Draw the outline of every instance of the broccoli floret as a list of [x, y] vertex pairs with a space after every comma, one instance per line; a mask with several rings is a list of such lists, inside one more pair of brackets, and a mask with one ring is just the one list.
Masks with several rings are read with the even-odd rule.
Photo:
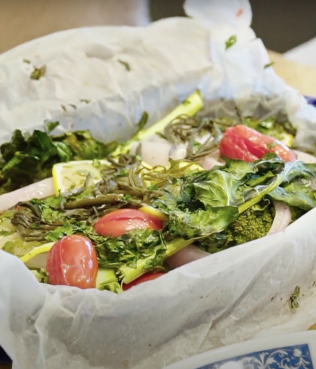
[[301, 209], [297, 207], [290, 206], [291, 215], [291, 219], [290, 224], [297, 220], [298, 219], [306, 213], [306, 211]]
[[258, 204], [242, 213], [237, 220], [232, 223], [222, 232], [211, 236], [201, 241], [198, 246], [208, 252], [215, 253], [231, 247], [251, 241], [265, 236], [269, 231], [272, 225], [275, 215], [275, 210], [273, 204], [266, 205], [263, 201], [262, 203]]

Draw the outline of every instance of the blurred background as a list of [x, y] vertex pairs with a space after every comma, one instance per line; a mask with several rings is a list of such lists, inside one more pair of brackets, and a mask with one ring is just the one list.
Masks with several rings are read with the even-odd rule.
[[[85, 26], [102, 25], [146, 25], [152, 20], [175, 16], [184, 16], [182, 7], [184, 0], [27, 0], [0, 0], [0, 53], [29, 40], [57, 31]], [[316, 1], [308, 0], [293, 1], [283, 0], [250, 0], [253, 10], [253, 22], [252, 26], [258, 37], [262, 38], [267, 48], [282, 53], [291, 49], [303, 43], [316, 36]]]
[[[307, 41], [312, 38], [316, 37], [316, 1], [310, 0], [291, 1], [287, 0], [250, 0], [252, 8], [253, 16], [252, 26], [258, 37], [262, 39], [268, 49], [283, 53]], [[175, 16], [185, 16], [182, 7], [184, 0], [172, 0], [168, 1], [160, 0], [150, 0], [152, 20], [155, 20], [166, 17]]]

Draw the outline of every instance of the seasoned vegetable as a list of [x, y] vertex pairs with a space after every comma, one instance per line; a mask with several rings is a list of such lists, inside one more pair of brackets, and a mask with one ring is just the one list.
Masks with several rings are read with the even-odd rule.
[[[128, 284], [146, 273], [164, 270], [164, 262], [171, 256], [193, 243], [212, 253], [263, 236], [268, 233], [274, 218], [272, 200], [278, 200], [281, 195], [283, 202], [293, 204], [300, 209], [309, 210], [316, 206], [315, 197], [316, 164], [303, 164], [299, 162], [285, 162], [273, 154], [268, 154], [260, 160], [253, 162], [230, 160], [224, 166], [205, 171], [198, 165], [192, 162], [171, 160], [169, 167], [148, 168], [143, 165], [138, 157], [121, 156], [119, 160], [112, 160], [112, 165], [106, 165], [101, 168], [103, 180], [96, 185], [87, 178], [85, 186], [56, 197], [19, 203], [11, 220], [23, 242], [56, 242], [66, 236], [80, 235], [90, 240], [93, 244], [97, 253], [99, 268], [114, 271], [115, 280], [111, 277], [109, 282], [102, 281], [103, 289], [118, 291], [118, 283]], [[146, 229], [127, 229], [125, 221], [133, 222], [133, 214], [137, 215], [135, 219], [143, 221], [146, 217], [155, 218], [156, 226], [151, 226]], [[101, 220], [109, 220], [110, 228], [100, 235], [96, 225], [103, 225]], [[164, 214], [160, 219], [152, 214]], [[121, 230], [119, 222], [124, 222]]]
[[121, 210], [116, 210], [107, 214], [100, 219], [98, 221], [95, 226], [95, 231], [100, 235], [113, 237], [117, 237], [122, 235], [132, 230], [139, 229], [146, 229], [159, 230], [163, 228], [163, 223], [161, 220], [150, 215], [135, 209], [119, 209]]
[[84, 289], [96, 287], [96, 280], [98, 268], [98, 264], [95, 250], [90, 240], [80, 235], [73, 235], [69, 236], [65, 236], [54, 245], [50, 250], [48, 255], [46, 268], [48, 275], [50, 284], [57, 285], [67, 285]]
[[210, 253], [215, 253], [221, 251], [230, 247], [246, 243], [262, 237], [266, 236], [270, 229], [274, 220], [275, 212], [273, 204], [269, 203], [261, 202], [239, 215], [238, 219], [229, 225], [223, 232], [215, 234], [209, 237], [204, 239], [200, 242], [198, 244], [202, 249]]
[[140, 277], [134, 281], [130, 283], [123, 286], [123, 290], [125, 291], [135, 286], [158, 278], [165, 274], [166, 273], [158, 272], [154, 273], [150, 272], [152, 273], [148, 273]]
[[276, 153], [283, 161], [292, 161], [296, 160], [294, 153], [282, 143], [271, 137], [263, 135], [254, 130], [242, 125], [236, 125], [238, 126], [227, 128], [219, 146], [221, 155], [228, 158], [234, 159], [238, 159], [250, 162], [260, 159], [267, 153]]
[[23, 136], [20, 130], [16, 130], [13, 134], [11, 142], [2, 144], [0, 148], [1, 152], [0, 163], [0, 195], [28, 185], [36, 181], [51, 177], [52, 168], [55, 163], [66, 162], [72, 160], [97, 159], [101, 159], [107, 156], [117, 145], [118, 143], [104, 144], [92, 138], [89, 131], [79, 131], [65, 134], [58, 136], [50, 136], [45, 132], [35, 130], [31, 136]]

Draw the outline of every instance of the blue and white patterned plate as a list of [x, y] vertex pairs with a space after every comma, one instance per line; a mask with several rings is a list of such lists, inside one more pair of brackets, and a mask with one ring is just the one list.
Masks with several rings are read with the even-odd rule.
[[316, 98], [307, 96], [305, 96], [305, 98], [309, 104], [310, 104], [316, 107]]
[[253, 340], [207, 352], [169, 366], [163, 369], [316, 369], [316, 332], [313, 331], [291, 334], [284, 336], [276, 336], [273, 338]]

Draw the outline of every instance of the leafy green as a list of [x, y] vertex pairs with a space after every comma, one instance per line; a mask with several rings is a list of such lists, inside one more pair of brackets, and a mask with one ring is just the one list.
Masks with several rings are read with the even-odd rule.
[[304, 164], [300, 162], [295, 162], [291, 166], [291, 168], [287, 176], [285, 181], [283, 181], [282, 185], [276, 188], [269, 193], [269, 197], [275, 200], [287, 203], [289, 205], [307, 211], [313, 209], [316, 205], [316, 164]]
[[[276, 198], [279, 193], [285, 194], [281, 201], [305, 210], [315, 206], [316, 180], [316, 165], [297, 162], [284, 162], [273, 154], [268, 154], [260, 160], [250, 163], [237, 160], [231, 160], [221, 167], [216, 167], [211, 170], [203, 170], [192, 162], [171, 160], [168, 168], [145, 169], [136, 157], [122, 156], [111, 165], [102, 167], [103, 182], [44, 200], [34, 200], [20, 204], [11, 221], [16, 228], [23, 242], [54, 242], [66, 235], [81, 234], [90, 239], [95, 246], [98, 255], [100, 267], [114, 270], [119, 281], [127, 283], [147, 271], [162, 268], [165, 259], [182, 248], [193, 242], [197, 242], [201, 247], [211, 252], [215, 252], [265, 235], [271, 227], [274, 215], [270, 200]], [[140, 208], [145, 204], [149, 205], [165, 214], [166, 220], [162, 231], [148, 230], [135, 230], [115, 238], [104, 237], [97, 234], [94, 229], [95, 222], [105, 214], [119, 208]], [[8, 250], [13, 245], [7, 245]]]
[[66, 162], [72, 160], [78, 160], [101, 159], [105, 157], [117, 147], [118, 143], [114, 142], [107, 144], [100, 143], [92, 137], [89, 131], [80, 131], [67, 133], [57, 136], [49, 136], [50, 132], [57, 127], [58, 122], [46, 122], [44, 128], [46, 132], [35, 130], [32, 135], [27, 135], [23, 136], [20, 130], [14, 131], [11, 141], [1, 145], [0, 149], [1, 153], [0, 160], [0, 194], [6, 193], [30, 184], [37, 180], [44, 179], [50, 177], [53, 165], [60, 162]]
[[48, 134], [50, 134], [59, 124], [59, 122], [57, 121], [50, 121], [48, 120], [44, 122], [44, 131]]

